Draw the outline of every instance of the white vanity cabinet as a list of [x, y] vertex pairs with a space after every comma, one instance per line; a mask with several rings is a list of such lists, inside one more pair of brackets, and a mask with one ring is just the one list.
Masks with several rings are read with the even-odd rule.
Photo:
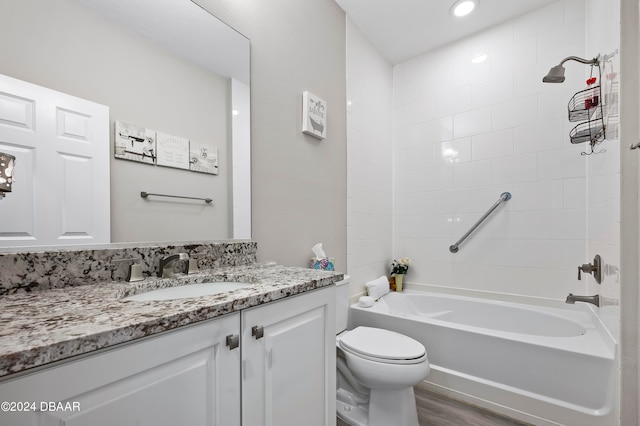
[[98, 353], [81, 357], [0, 383], [0, 402], [9, 401], [15, 411], [0, 410], [0, 426], [230, 426], [316, 426], [335, 426], [335, 287], [331, 286], [153, 336]]
[[195, 325], [168, 332], [94, 355], [58, 365], [8, 381], [0, 382], [0, 401], [14, 402], [17, 412], [0, 411], [0, 425], [28, 426], [164, 426], [186, 425], [193, 426], [240, 426], [240, 348], [230, 349], [226, 344], [226, 336], [239, 334], [239, 312]]
[[335, 407], [335, 286], [278, 301], [245, 310], [241, 312], [242, 332], [242, 417], [244, 426], [334, 426], [336, 421]]

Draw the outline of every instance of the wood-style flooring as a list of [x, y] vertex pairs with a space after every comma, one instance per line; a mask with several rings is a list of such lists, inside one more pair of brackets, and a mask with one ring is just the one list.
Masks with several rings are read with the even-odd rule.
[[[428, 389], [423, 385], [417, 385], [414, 389], [420, 426], [529, 426], [529, 423], [524, 423], [467, 403], [455, 400], [434, 392]], [[348, 424], [337, 418], [337, 426], [349, 426]]]

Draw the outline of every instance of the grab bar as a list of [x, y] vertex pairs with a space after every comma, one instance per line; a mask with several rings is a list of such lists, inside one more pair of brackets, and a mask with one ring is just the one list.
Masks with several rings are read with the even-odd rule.
[[185, 196], [171, 195], [154, 193], [150, 193], [143, 191], [139, 194], [142, 198], [146, 198], [149, 196], [169, 197], [174, 198], [186, 199], [201, 200], [206, 202], [207, 203], [211, 203], [212, 199], [211, 198], [207, 198], [191, 197]]
[[480, 219], [454, 244], [449, 247], [450, 253], [457, 253], [460, 245], [483, 221], [503, 202], [507, 201], [512, 198], [510, 192], [503, 192], [498, 199]]

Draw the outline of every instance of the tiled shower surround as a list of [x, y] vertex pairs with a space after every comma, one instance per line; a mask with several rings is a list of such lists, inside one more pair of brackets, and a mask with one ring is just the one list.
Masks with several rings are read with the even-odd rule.
[[[541, 78], [563, 59], [573, 55], [585, 58], [610, 54], [620, 47], [619, 3], [604, 0], [559, 0], [539, 9], [398, 64], [388, 64], [352, 23], [348, 21], [348, 168], [348, 223], [349, 271], [354, 295], [364, 290], [364, 283], [388, 272], [391, 259], [406, 256], [413, 261], [405, 280], [408, 285], [427, 285], [443, 291], [470, 291], [500, 300], [515, 295], [524, 300], [564, 301], [568, 293], [584, 295], [601, 294], [604, 307], [597, 311], [613, 335], [617, 335], [620, 262], [620, 141], [617, 134], [615, 108], [608, 124], [607, 139], [594, 149], [601, 154], [581, 155], [591, 152], [587, 143], [571, 145], [568, 134], [577, 123], [568, 121], [567, 104], [575, 92], [585, 89], [591, 68], [573, 61], [565, 62], [566, 80], [561, 84], [544, 84]], [[457, 241], [506, 190], [513, 195], [452, 255], [448, 247]], [[589, 274], [577, 281], [577, 266], [593, 261], [595, 253], [602, 255], [606, 270], [602, 284], [597, 284]], [[603, 71], [605, 80], [619, 72], [620, 55], [614, 55]]]
[[[583, 88], [586, 66], [576, 63], [566, 64], [566, 81], [562, 84], [544, 84], [541, 79], [551, 67], [569, 55], [585, 57], [585, 39], [572, 35], [585, 33], [584, 4], [570, 1], [561, 1], [399, 65], [394, 70], [395, 116], [395, 204], [394, 221], [395, 243], [403, 255], [414, 258], [415, 274], [407, 277], [413, 281], [485, 291], [561, 299], [570, 291], [583, 294], [576, 279], [576, 267], [586, 262], [585, 215], [586, 164], [585, 145], [570, 145], [568, 134], [574, 124], [568, 122], [566, 106], [573, 93]], [[512, 193], [512, 199], [505, 203], [452, 255], [448, 250], [505, 191]], [[479, 53], [488, 55], [483, 62], [475, 63], [471, 59]], [[553, 44], [553, 38], [567, 42]]]
[[[568, 132], [578, 123], [567, 121], [567, 103], [574, 93], [585, 88], [590, 67], [574, 62], [565, 62], [566, 80], [563, 84], [542, 83], [542, 77], [564, 58], [573, 55], [585, 58], [608, 54], [617, 47], [615, 43], [596, 43], [588, 22], [604, 18], [609, 12], [586, 8], [586, 1], [563, 0], [415, 58], [394, 67], [394, 255], [412, 257], [415, 265], [405, 279], [414, 282], [500, 293], [563, 300], [569, 292], [587, 294], [585, 284], [593, 279], [589, 276], [577, 281], [577, 266], [591, 262], [594, 256], [588, 243], [595, 225], [602, 230], [619, 225], [614, 207], [618, 198], [619, 146], [613, 125], [607, 139], [594, 149], [603, 153], [591, 155], [588, 143], [571, 145]], [[448, 250], [506, 190], [513, 198], [502, 206], [453, 255]], [[611, 249], [603, 258], [607, 264], [618, 265], [618, 256]], [[471, 60], [485, 54], [487, 59], [477, 64]]]
[[257, 242], [200, 242], [172, 244], [163, 243], [138, 245], [128, 244], [108, 245], [103, 248], [81, 249], [58, 249], [9, 253], [0, 253], [0, 295], [43, 290], [104, 282], [125, 280], [130, 262], [116, 262], [121, 259], [133, 259], [141, 265], [144, 277], [157, 276], [159, 259], [165, 256], [176, 253], [187, 253], [192, 258], [197, 259], [198, 266], [203, 269], [210, 269], [223, 266], [241, 266], [256, 263]]

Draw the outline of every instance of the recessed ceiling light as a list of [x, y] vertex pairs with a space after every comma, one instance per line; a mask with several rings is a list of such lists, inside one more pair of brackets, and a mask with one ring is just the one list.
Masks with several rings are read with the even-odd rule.
[[476, 6], [476, 0], [459, 0], [455, 2], [451, 8], [451, 12], [454, 16], [459, 17], [466, 16], [474, 10]]

